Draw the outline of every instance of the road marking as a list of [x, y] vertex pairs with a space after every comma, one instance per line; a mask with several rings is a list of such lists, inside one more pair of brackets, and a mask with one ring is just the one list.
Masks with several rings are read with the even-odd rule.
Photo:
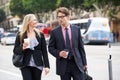
[[18, 74], [8, 71], [0, 69], [0, 72], [11, 75], [17, 77], [22, 77], [20, 76], [22, 75]]

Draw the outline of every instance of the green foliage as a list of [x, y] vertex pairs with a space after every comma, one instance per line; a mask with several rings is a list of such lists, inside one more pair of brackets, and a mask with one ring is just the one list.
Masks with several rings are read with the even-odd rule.
[[16, 15], [20, 15], [29, 13], [33, 12], [31, 13], [39, 13], [52, 11], [56, 9], [58, 7], [62, 6], [70, 8], [72, 7], [77, 8], [83, 4], [83, 0], [51, 0], [53, 1], [49, 0], [11, 0], [10, 3], [10, 9], [13, 15], [18, 14]]
[[9, 7], [11, 11], [13, 16], [16, 14], [19, 14], [19, 16], [22, 10], [23, 12], [23, 6], [22, 8], [21, 0], [11, 0], [10, 3]]
[[63, 0], [57, 0], [56, 5], [56, 7], [59, 7], [61, 5], [61, 1]]
[[106, 0], [107, 3], [112, 3], [112, 6], [120, 6], [120, 0], [110, 0], [108, 1]]
[[83, 9], [87, 11], [91, 10], [95, 10], [94, 6], [93, 8], [93, 3], [95, 3], [95, 0], [84, 0]]
[[62, 6], [70, 8], [72, 7], [77, 8], [81, 6], [83, 4], [84, 0], [57, 0], [56, 7], [61, 7]]
[[56, 9], [56, 4], [57, 0], [51, 0], [53, 1], [49, 0], [44, 0], [44, 2], [40, 4], [43, 4], [43, 7], [46, 11], [47, 12], [51, 10], [52, 10], [52, 11]]
[[53, 10], [57, 7], [55, 7], [56, 3], [56, 0], [51, 0], [53, 1], [49, 0], [22, 0], [22, 3], [25, 10], [31, 9], [30, 10], [34, 13], [43, 12], [47, 12], [51, 10]]
[[84, 2], [84, 6], [87, 7], [93, 6], [91, 5], [96, 1], [94, 0], [85, 0]]
[[10, 3], [9, 7], [13, 16], [15, 15], [22, 16], [24, 14], [31, 13], [31, 11], [29, 10], [25, 10], [22, 4], [22, 0], [11, 0]]
[[33, 13], [37, 14], [35, 13], [40, 13], [52, 11], [59, 7], [63, 6], [69, 8], [75, 8], [73, 9], [80, 8], [88, 11], [91, 10], [96, 10], [95, 6], [92, 5], [94, 4], [98, 6], [96, 7], [102, 8], [100, 9], [104, 8], [105, 4], [106, 5], [112, 4], [112, 6], [118, 6], [120, 2], [119, 0], [108, 0], [110, 1], [106, 0], [11, 0], [10, 3], [10, 9], [13, 15], [23, 15], [29, 13]]
[[0, 22], [1, 22], [6, 19], [5, 13], [3, 9], [0, 9]]
[[22, 2], [21, 2], [23, 6], [24, 10], [29, 10], [33, 12], [33, 10], [35, 3], [34, 5], [33, 0], [22, 0]]
[[119, 5], [120, 1], [118, 0], [108, 0], [110, 1], [106, 0], [84, 0], [84, 8], [90, 9], [94, 9], [95, 10], [95, 8], [93, 6], [93, 4], [96, 4], [99, 8], [100, 6], [105, 7], [103, 6], [108, 5], [112, 4], [111, 8], [113, 6], [119, 6], [120, 4]]

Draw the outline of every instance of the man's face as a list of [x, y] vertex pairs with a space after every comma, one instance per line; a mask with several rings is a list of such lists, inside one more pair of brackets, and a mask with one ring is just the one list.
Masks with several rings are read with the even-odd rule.
[[57, 17], [58, 19], [59, 24], [63, 26], [66, 26], [68, 24], [69, 16], [67, 16], [64, 14], [59, 12]]

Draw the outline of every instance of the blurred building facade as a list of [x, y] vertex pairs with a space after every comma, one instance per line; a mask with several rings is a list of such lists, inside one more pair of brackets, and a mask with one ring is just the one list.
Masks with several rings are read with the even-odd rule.
[[4, 21], [0, 23], [0, 27], [3, 28], [4, 28], [5, 31], [10, 31], [10, 29], [16, 27], [21, 19], [19, 17], [15, 16], [14, 17], [12, 16], [11, 15], [10, 9], [9, 8], [10, 0], [0, 0], [0, 9], [3, 9], [5, 11], [6, 19], [5, 21], [4, 19]]
[[9, 17], [10, 14], [9, 5], [10, 0], [0, 0], [0, 8], [4, 10], [7, 17]]

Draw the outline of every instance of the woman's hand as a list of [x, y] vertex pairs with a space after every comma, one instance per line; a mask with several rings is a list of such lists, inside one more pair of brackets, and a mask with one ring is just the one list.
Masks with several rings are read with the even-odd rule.
[[44, 67], [45, 75], [47, 75], [49, 73], [50, 69], [46, 67], [45, 69]]
[[23, 46], [22, 49], [25, 50], [29, 45], [29, 43], [25, 42], [24, 44], [23, 42]]

